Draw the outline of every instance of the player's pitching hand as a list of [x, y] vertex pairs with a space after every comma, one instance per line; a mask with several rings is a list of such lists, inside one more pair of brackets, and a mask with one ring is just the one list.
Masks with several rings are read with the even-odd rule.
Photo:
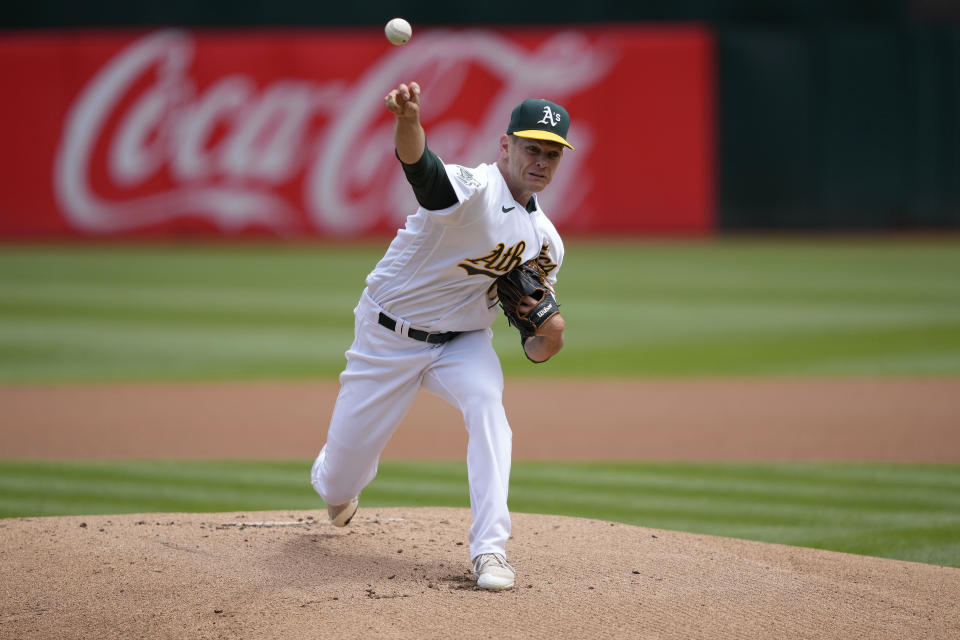
[[530, 296], [523, 296], [519, 301], [517, 306], [517, 310], [520, 315], [526, 316], [533, 308], [537, 306], [538, 302], [537, 300]]
[[399, 118], [419, 119], [420, 103], [420, 87], [418, 83], [414, 82], [410, 82], [409, 84], [401, 83], [397, 88], [390, 91], [385, 97], [385, 104], [388, 110]]

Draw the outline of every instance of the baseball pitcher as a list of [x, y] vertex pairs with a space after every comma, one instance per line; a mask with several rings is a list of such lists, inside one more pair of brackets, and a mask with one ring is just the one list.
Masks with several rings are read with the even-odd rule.
[[345, 527], [356, 513], [359, 493], [375, 477], [380, 454], [421, 387], [438, 395], [461, 411], [468, 433], [467, 460], [472, 523], [469, 533], [470, 557], [479, 588], [498, 590], [514, 587], [515, 570], [507, 561], [506, 548], [511, 526], [507, 504], [512, 434], [502, 403], [503, 373], [492, 343], [492, 327], [500, 308], [520, 334], [523, 353], [533, 362], [545, 362], [562, 348], [565, 323], [553, 292], [564, 252], [560, 236], [539, 205], [537, 194], [550, 184], [566, 149], [570, 121], [566, 109], [545, 99], [527, 99], [513, 110], [505, 133], [500, 136], [496, 161], [470, 168], [444, 162], [428, 148], [420, 120], [421, 94], [418, 83], [401, 84], [385, 96], [385, 106], [395, 117], [395, 153], [419, 204], [366, 280], [366, 287], [355, 310], [355, 339], [346, 354], [347, 362], [325, 443], [312, 468], [312, 485], [327, 504], [331, 523]]

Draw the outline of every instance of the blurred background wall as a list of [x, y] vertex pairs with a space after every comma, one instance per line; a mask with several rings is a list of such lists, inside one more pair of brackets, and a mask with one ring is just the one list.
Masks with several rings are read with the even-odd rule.
[[[64, 213], [78, 187], [52, 184], [65, 161], [69, 122], [93, 79], [116, 55], [161, 27], [179, 27], [192, 36], [195, 50], [215, 49], [217, 34], [237, 34], [253, 43], [251, 77], [260, 88], [287, 75], [309, 74], [308, 66], [341, 64], [323, 78], [324, 86], [365, 78], [383, 56], [399, 56], [423, 34], [452, 28], [467, 49], [475, 33], [497, 35], [527, 54], [559, 59], [569, 72], [556, 78], [604, 76], [599, 92], [585, 80], [568, 88], [571, 113], [585, 114], [596, 140], [585, 136], [577, 174], [590, 177], [580, 199], [568, 192], [556, 203], [562, 231], [705, 234], [726, 230], [956, 229], [960, 215], [960, 3], [944, 0], [665, 0], [632, 3], [555, 1], [547, 3], [364, 2], [180, 0], [152, 3], [100, 0], [90, 3], [44, 0], [5, 7], [0, 41], [6, 94], [33, 96], [5, 109], [8, 153], [2, 176], [0, 236], [137, 234], [137, 227], [84, 225], [84, 217], [123, 219], [124, 210]], [[176, 235], [253, 230], [272, 234], [341, 235], [389, 231], [403, 218], [374, 210], [382, 219], [369, 225], [335, 222], [336, 214], [322, 213], [323, 224], [298, 219], [282, 228], [262, 220], [263, 209], [306, 208], [303, 187], [286, 184], [257, 205], [249, 204], [265, 194], [232, 192], [234, 211], [207, 225], [185, 217], [139, 227]], [[230, 45], [189, 62], [196, 91], [207, 89], [237, 70], [225, 61]], [[383, 23], [398, 14], [415, 24], [412, 44], [394, 51], [380, 36]], [[439, 134], [434, 138], [453, 161], [483, 156], [479, 149]], [[125, 189], [106, 169], [92, 169], [81, 192]], [[36, 195], [19, 187], [30, 182], [50, 184], [51, 198], [35, 210], [55, 212], [45, 217], [30, 210]], [[146, 208], [163, 209], [177, 203], [149, 202], [172, 177], [151, 176], [155, 190], [137, 194]], [[34, 171], [26, 160], [46, 137], [51, 149]], [[106, 167], [118, 152], [95, 148], [90, 154]], [[463, 114], [468, 99], [452, 97], [445, 107]], [[62, 110], [44, 115], [37, 105], [60, 101]], [[305, 60], [290, 63], [290, 47], [307, 52]], [[382, 124], [371, 120], [369, 135], [384, 136]], [[467, 116], [482, 129], [487, 112]], [[269, 198], [299, 190], [279, 204]], [[310, 50], [318, 39], [335, 48]], [[381, 199], [386, 204], [397, 189], [393, 184]], [[271, 46], [287, 51], [271, 60]], [[229, 216], [250, 207], [249, 218]], [[437, 72], [434, 92], [446, 84]], [[474, 85], [476, 74], [456, 80]], [[504, 104], [514, 94], [500, 92]]]

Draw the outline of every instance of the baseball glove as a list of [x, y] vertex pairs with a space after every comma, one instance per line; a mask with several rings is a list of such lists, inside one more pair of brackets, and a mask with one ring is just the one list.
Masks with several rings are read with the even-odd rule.
[[[520, 265], [499, 277], [496, 281], [500, 304], [509, 323], [520, 331], [522, 345], [536, 333], [537, 329], [559, 312], [559, 305], [547, 283], [547, 274], [535, 259]], [[525, 296], [531, 297], [538, 302], [531, 310], [524, 314], [519, 311], [520, 300]]]

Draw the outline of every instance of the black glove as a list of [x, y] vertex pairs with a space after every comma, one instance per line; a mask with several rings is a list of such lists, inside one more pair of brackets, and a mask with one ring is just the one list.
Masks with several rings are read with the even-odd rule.
[[[496, 282], [500, 304], [509, 323], [520, 331], [522, 344], [536, 333], [537, 329], [559, 312], [559, 305], [546, 282], [548, 276], [535, 259], [518, 266], [498, 278]], [[524, 315], [518, 309], [521, 299], [527, 295], [537, 301], [536, 306]]]

